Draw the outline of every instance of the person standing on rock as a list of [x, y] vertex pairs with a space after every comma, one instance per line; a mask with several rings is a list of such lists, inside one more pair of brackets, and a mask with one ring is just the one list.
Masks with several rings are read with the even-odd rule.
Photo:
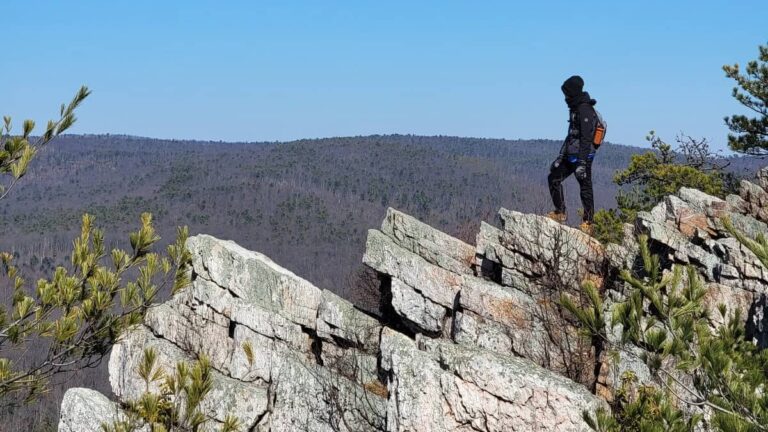
[[574, 75], [567, 79], [561, 87], [569, 110], [569, 126], [567, 135], [557, 158], [551, 165], [548, 177], [549, 188], [555, 209], [546, 215], [550, 218], [561, 223], [566, 221], [567, 217], [562, 183], [569, 175], [574, 174], [579, 184], [583, 211], [583, 219], [580, 229], [591, 236], [594, 211], [594, 202], [591, 172], [592, 163], [595, 155], [595, 134], [596, 126], [600, 120], [593, 106], [597, 103], [587, 92], [583, 91], [584, 81], [580, 76]]

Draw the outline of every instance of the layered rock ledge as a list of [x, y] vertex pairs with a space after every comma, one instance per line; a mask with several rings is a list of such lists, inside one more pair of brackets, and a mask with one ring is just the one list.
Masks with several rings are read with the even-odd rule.
[[[207, 430], [216, 430], [228, 413], [238, 416], [247, 431], [588, 431], [581, 414], [607, 405], [623, 371], [631, 369], [644, 381], [652, 380], [642, 364], [629, 356], [610, 369], [577, 334], [578, 326], [557, 304], [562, 293], [580, 301], [582, 284], [589, 279], [606, 295], [606, 307], [623, 298], [624, 287], [616, 276], [619, 270], [635, 266], [637, 258], [636, 234], [647, 233], [653, 251], [661, 255], [666, 269], [676, 262], [694, 266], [710, 289], [709, 305], [723, 304], [743, 310], [750, 336], [761, 346], [768, 345], [765, 308], [768, 273], [754, 254], [726, 233], [721, 220], [726, 216], [748, 236], [768, 232], [768, 169], [763, 169], [756, 183], [743, 181], [740, 194], [721, 200], [692, 189], [683, 189], [637, 219], [635, 226], [626, 225], [626, 240], [620, 245], [603, 245], [579, 231], [539, 216], [500, 209], [498, 226], [482, 222], [475, 246], [467, 244], [391, 208], [379, 230], [369, 230], [363, 262], [377, 273], [382, 305], [378, 313], [367, 313], [329, 291], [319, 289], [257, 252], [247, 251], [233, 242], [202, 235], [190, 238], [187, 245], [193, 256], [191, 286], [148, 312], [144, 323], [130, 330], [113, 349], [109, 363], [110, 381], [116, 402], [87, 389], [70, 389], [64, 398], [59, 431], [85, 432], [124, 416], [120, 408], [146, 390], [137, 370], [145, 348], [154, 347], [161, 365], [171, 370], [178, 361], [191, 361], [205, 353], [213, 367], [213, 389], [204, 404]], [[245, 353], [244, 345], [252, 347], [252, 359]]]

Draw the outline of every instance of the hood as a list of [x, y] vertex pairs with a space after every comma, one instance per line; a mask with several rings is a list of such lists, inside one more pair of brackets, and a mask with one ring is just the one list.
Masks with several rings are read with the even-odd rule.
[[565, 81], [561, 87], [561, 89], [566, 98], [566, 99], [573, 98], [581, 94], [583, 90], [584, 82], [582, 78], [578, 74], [570, 77]]
[[566, 104], [572, 109], [583, 103], [590, 103], [591, 105], [595, 105], [596, 101], [590, 97], [589, 93], [583, 91], [584, 81], [580, 76], [574, 75], [566, 80], [560, 88], [565, 96]]

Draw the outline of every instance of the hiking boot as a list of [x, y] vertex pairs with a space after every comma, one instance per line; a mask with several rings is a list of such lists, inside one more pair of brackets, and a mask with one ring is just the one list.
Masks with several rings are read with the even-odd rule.
[[594, 235], [593, 234], [593, 226], [592, 222], [586, 221], [585, 221], [580, 224], [579, 229], [584, 233], [590, 236]]
[[567, 219], [567, 215], [564, 213], [556, 211], [552, 211], [552, 212], [547, 213], [546, 217], [547, 217], [559, 223], [564, 223]]

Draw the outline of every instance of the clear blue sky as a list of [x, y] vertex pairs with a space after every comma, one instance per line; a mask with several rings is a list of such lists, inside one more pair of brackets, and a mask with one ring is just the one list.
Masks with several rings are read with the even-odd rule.
[[768, 0], [603, 2], [423, 1], [65, 1], [3, 0], [0, 15], [4, 32], [0, 80], [0, 114], [43, 121], [55, 115], [59, 103], [69, 99], [80, 84], [87, 84], [94, 92], [79, 113], [80, 120], [72, 133], [122, 133], [154, 137], [235, 140], [287, 140], [296, 138], [396, 133], [514, 138], [563, 138], [567, 115], [559, 85], [571, 74], [581, 74], [609, 124], [609, 141], [641, 145], [648, 130], [655, 129], [670, 140], [678, 131], [709, 138], [723, 148], [727, 131], [721, 118], [741, 110], [730, 94], [732, 85], [720, 69], [723, 64], [755, 59], [758, 45], [768, 43]]

